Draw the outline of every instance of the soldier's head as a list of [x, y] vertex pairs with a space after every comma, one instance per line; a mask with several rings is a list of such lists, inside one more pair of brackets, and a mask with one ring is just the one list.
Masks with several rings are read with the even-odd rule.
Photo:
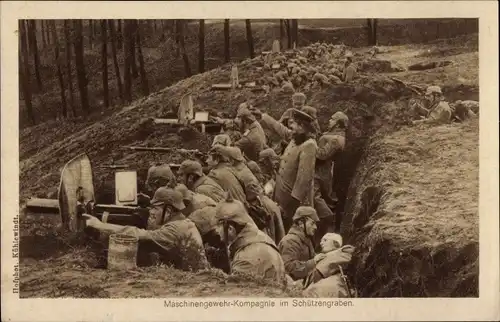
[[188, 187], [192, 187], [197, 180], [204, 175], [202, 169], [202, 165], [198, 161], [190, 160], [186, 160], [181, 163], [178, 171], [178, 175], [181, 179], [180, 181]]
[[313, 123], [314, 122], [314, 118], [308, 114], [302, 111], [294, 109], [292, 118], [289, 122], [289, 126], [293, 133], [293, 137], [296, 143], [300, 144], [315, 134], [315, 131]]
[[280, 158], [272, 148], [266, 148], [259, 153], [259, 163], [261, 163], [264, 167], [268, 168], [269, 167], [272, 169], [277, 169], [277, 166], [278, 168], [280, 162]]
[[176, 184], [176, 178], [168, 164], [163, 164], [158, 166], [153, 166], [149, 168], [145, 184], [146, 188], [151, 194], [161, 187], [168, 187], [173, 188]]
[[331, 117], [328, 124], [329, 130], [332, 130], [336, 128], [345, 129], [347, 129], [349, 121], [349, 119], [345, 113], [339, 111], [339, 112], [334, 113]]
[[317, 223], [319, 222], [319, 218], [316, 211], [313, 207], [305, 206], [301, 206], [297, 208], [297, 210], [292, 218], [293, 222], [293, 225], [297, 227], [303, 231], [305, 235], [309, 237], [313, 237], [317, 229]]
[[292, 106], [295, 108], [300, 109], [305, 105], [306, 101], [307, 98], [305, 94], [300, 92], [297, 92], [292, 95]]
[[345, 64], [347, 65], [351, 64], [353, 60], [353, 56], [352, 52], [348, 51], [344, 53]]
[[151, 201], [150, 212], [150, 216], [152, 216], [157, 226], [161, 226], [170, 220], [173, 214], [180, 213], [185, 209], [185, 205], [181, 193], [170, 188], [162, 187], [155, 191], [154, 195]]
[[242, 103], [239, 108], [237, 113], [236, 120], [240, 120], [242, 128], [245, 129], [251, 124], [256, 121], [255, 117], [251, 112], [249, 108], [251, 106], [246, 103]]
[[229, 147], [220, 145], [215, 145], [217, 146], [212, 147], [209, 153], [209, 161], [207, 158], [207, 164], [212, 167], [217, 165], [220, 163], [228, 163], [233, 164], [236, 159], [240, 159], [237, 152], [241, 155], [241, 151], [237, 148], [233, 147]]
[[226, 134], [219, 134], [215, 136], [212, 145], [212, 147], [216, 145], [230, 146], [231, 144], [231, 138]]
[[334, 233], [327, 233], [322, 237], [320, 242], [321, 250], [324, 254], [325, 253], [341, 248], [343, 244], [343, 240], [341, 235]]
[[433, 103], [442, 99], [443, 95], [443, 94], [440, 87], [438, 86], [428, 86], [425, 93], [425, 98], [429, 101]]
[[220, 202], [216, 207], [216, 213], [214, 217], [214, 226], [216, 231], [224, 242], [229, 245], [233, 242], [241, 231], [249, 224], [255, 224], [249, 215], [244, 205], [240, 201], [232, 199], [228, 196], [225, 201]]

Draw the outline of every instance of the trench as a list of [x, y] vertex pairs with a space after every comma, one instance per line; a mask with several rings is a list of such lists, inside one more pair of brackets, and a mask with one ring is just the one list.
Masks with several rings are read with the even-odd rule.
[[[359, 117], [360, 121], [356, 124], [358, 135], [348, 132], [346, 138], [346, 147], [342, 158], [335, 164], [334, 185], [338, 200], [336, 216], [340, 216], [342, 220], [340, 231], [344, 239], [344, 243], [356, 246], [356, 252], [346, 271], [352, 286], [358, 291], [358, 296], [367, 298], [382, 297], [478, 297], [478, 274], [470, 273], [477, 270], [473, 258], [478, 258], [479, 247], [476, 242], [471, 242], [460, 250], [444, 246], [432, 251], [424, 247], [417, 247], [409, 252], [401, 254], [397, 246], [388, 240], [379, 241], [374, 244], [365, 245], [364, 240], [372, 228], [369, 220], [375, 216], [384, 216], [378, 211], [383, 193], [382, 187], [372, 186], [361, 188], [364, 179], [360, 170], [360, 163], [377, 153], [367, 150], [373, 136], [377, 133], [389, 133], [403, 126], [406, 115], [402, 115], [401, 122], [386, 124], [380, 119], [384, 116], [376, 112], [382, 105], [396, 102], [400, 103], [405, 93], [385, 93], [390, 100], [370, 102], [373, 96], [382, 97], [376, 93], [368, 93], [372, 95], [357, 98], [370, 113]], [[479, 93], [477, 87], [461, 85], [453, 87], [442, 87], [448, 102], [459, 100], [479, 100]], [[354, 207], [357, 197], [361, 205], [356, 213]]]

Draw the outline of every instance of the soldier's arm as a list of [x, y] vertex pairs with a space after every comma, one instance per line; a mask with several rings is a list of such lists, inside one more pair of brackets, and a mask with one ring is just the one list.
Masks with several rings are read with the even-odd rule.
[[242, 152], [250, 143], [251, 145], [251, 141], [250, 138], [246, 136], [242, 136], [239, 140], [234, 143], [234, 146], [239, 148]]
[[288, 274], [295, 280], [299, 279], [304, 278], [315, 268], [315, 263], [314, 259], [310, 259], [306, 261], [302, 261], [298, 260], [301, 250], [300, 244], [296, 241], [292, 239], [287, 239], [279, 245], [280, 252], [283, 260], [285, 269]]
[[288, 141], [290, 140], [292, 135], [292, 131], [282, 124], [266, 113], [265, 113], [263, 114], [262, 115], [261, 124], [263, 125], [274, 132], [283, 139], [283, 140]]
[[310, 194], [309, 187], [311, 187], [314, 174], [316, 159], [317, 146], [314, 140], [309, 142], [305, 143], [303, 148], [299, 155], [299, 159], [298, 170], [295, 182], [291, 193], [292, 197], [296, 199], [301, 202], [305, 200], [307, 195]]
[[334, 154], [340, 149], [341, 149], [341, 145], [337, 139], [328, 139], [322, 140], [320, 139], [317, 151], [316, 158], [320, 160], [327, 160], [333, 157]]
[[171, 248], [175, 243], [176, 237], [176, 233], [174, 228], [169, 226], [163, 226], [158, 229], [154, 230], [147, 230], [132, 226], [124, 226], [105, 223], [99, 224], [98, 230], [105, 233], [110, 234], [120, 234], [137, 237], [140, 240], [149, 240], [153, 241], [165, 249]]

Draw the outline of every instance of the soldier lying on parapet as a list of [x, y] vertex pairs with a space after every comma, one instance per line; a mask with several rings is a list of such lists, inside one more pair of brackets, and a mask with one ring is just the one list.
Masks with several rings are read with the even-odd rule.
[[323, 254], [316, 254], [312, 240], [315, 234], [319, 220], [315, 209], [311, 207], [301, 206], [296, 211], [293, 217], [293, 224], [289, 231], [279, 244], [279, 249], [284, 262], [285, 268], [288, 275], [294, 280], [303, 279], [314, 270], [316, 264], [327, 255]]
[[461, 101], [463, 100], [459, 100], [449, 106], [452, 108], [452, 119], [459, 122], [462, 122], [468, 119], [477, 117], [477, 113], [479, 112], [479, 102], [470, 100]]
[[443, 100], [443, 95], [440, 86], [429, 86], [426, 90], [424, 98], [419, 99], [411, 99], [408, 106], [413, 110], [416, 115], [420, 116], [421, 119], [412, 121], [413, 124], [427, 123], [440, 124], [445, 124], [451, 122], [452, 110], [447, 102]]
[[135, 236], [142, 242], [146, 241], [147, 247], [143, 248], [159, 254], [159, 260], [164, 263], [174, 265], [176, 268], [184, 270], [197, 270], [207, 268], [208, 264], [203, 246], [202, 239], [198, 230], [193, 222], [185, 217], [182, 213], [185, 207], [180, 193], [169, 188], [162, 187], [157, 189], [151, 202], [150, 214], [152, 227], [148, 227], [148, 230], [142, 229], [132, 226], [124, 226], [100, 222], [97, 218], [87, 214], [82, 215], [87, 219], [86, 223], [88, 227], [92, 227], [104, 233], [111, 234], [123, 234], [131, 236]]
[[339, 234], [329, 233], [322, 237], [321, 243], [322, 253], [326, 254], [325, 258], [316, 264], [315, 268], [306, 278], [303, 285], [305, 288], [303, 295], [307, 297], [331, 297], [335, 298], [344, 297], [351, 297], [350, 292], [350, 287], [347, 282], [347, 277], [345, 276], [341, 266], [350, 263], [355, 247], [348, 245], [342, 247], [342, 238]]
[[225, 195], [224, 190], [218, 183], [211, 178], [203, 174], [201, 165], [199, 162], [191, 160], [186, 160], [181, 163], [178, 173], [181, 182], [186, 185], [186, 187], [194, 192], [207, 196], [214, 200], [215, 202], [219, 202], [223, 200]]
[[284, 139], [290, 141], [281, 159], [280, 169], [276, 179], [276, 183], [274, 195], [275, 200], [283, 210], [283, 219], [285, 230], [289, 229], [296, 209], [301, 205], [313, 205], [314, 170], [315, 166], [317, 145], [315, 139], [315, 131], [313, 125], [314, 119], [306, 113], [298, 110], [293, 110], [293, 117], [291, 120], [291, 129], [286, 127], [267, 114], [263, 114], [257, 110], [253, 110], [258, 119], [269, 128], [273, 130]]
[[352, 52], [346, 52], [344, 58], [345, 56], [345, 61], [344, 65], [343, 70], [342, 80], [347, 83], [351, 82], [355, 77], [356, 75], [356, 66], [353, 62], [353, 56]]
[[283, 261], [275, 244], [270, 237], [258, 229], [249, 217], [247, 212], [243, 204], [236, 200], [229, 199], [218, 204], [214, 221], [218, 232], [222, 239], [226, 243], [229, 253], [231, 274], [238, 274], [251, 275], [258, 278], [273, 280], [279, 283], [286, 283], [286, 275]]

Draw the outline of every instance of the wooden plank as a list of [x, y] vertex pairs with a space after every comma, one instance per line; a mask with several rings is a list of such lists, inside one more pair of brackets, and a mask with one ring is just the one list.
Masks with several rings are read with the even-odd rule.
[[212, 84], [211, 88], [217, 90], [227, 90], [232, 88], [232, 84]]
[[179, 124], [179, 123], [178, 119], [167, 119], [155, 118], [154, 121], [155, 124]]
[[59, 214], [59, 201], [56, 199], [31, 198], [27, 201], [26, 206], [26, 210], [33, 213], [54, 214]]

